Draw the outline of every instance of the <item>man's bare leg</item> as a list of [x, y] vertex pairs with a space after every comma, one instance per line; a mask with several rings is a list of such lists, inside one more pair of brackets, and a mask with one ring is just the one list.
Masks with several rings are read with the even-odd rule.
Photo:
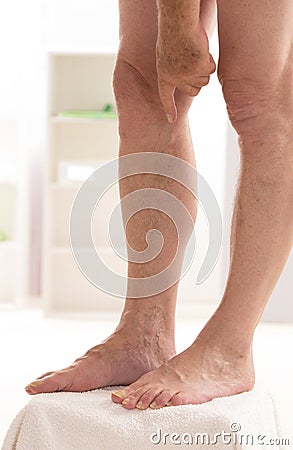
[[[120, 155], [149, 151], [165, 153], [176, 156], [194, 165], [194, 154], [188, 124], [187, 115], [192, 99], [177, 92], [176, 99], [178, 106], [178, 121], [175, 127], [168, 123], [159, 98], [157, 83], [155, 49], [157, 34], [157, 13], [155, 0], [120, 0], [120, 15], [121, 43], [114, 76], [114, 87], [119, 115], [120, 147]], [[108, 385], [125, 385], [131, 383], [147, 372], [159, 366], [175, 354], [174, 335], [174, 319], [177, 289], [177, 284], [165, 292], [151, 298], [126, 300], [120, 322], [115, 331], [105, 342], [89, 350], [83, 357], [76, 360], [71, 366], [59, 371], [46, 373], [26, 388], [29, 394], [57, 391], [84, 391]], [[148, 230], [152, 228], [160, 230], [165, 240], [164, 248], [159, 258], [148, 264], [129, 264], [129, 275], [133, 277], [146, 277], [151, 274], [158, 273], [167, 265], [177, 245], [175, 229], [165, 215], [154, 211], [146, 211], [136, 215], [127, 228], [127, 234], [131, 245], [137, 250], [142, 250], [145, 246], [145, 237]], [[177, 183], [158, 176], [138, 175], [125, 179], [120, 185], [121, 195], [144, 188], [156, 188], [170, 192], [184, 203], [195, 220], [196, 210], [195, 200], [189, 192]], [[206, 0], [201, 17], [208, 33], [212, 30], [215, 20], [215, 1]]]
[[292, 107], [293, 5], [291, 0], [254, 1], [250, 0], [218, 0], [220, 49], [220, 58], [218, 72], [231, 121], [239, 136], [241, 159], [241, 168], [232, 226], [230, 267], [224, 296], [217, 310], [192, 345], [185, 351], [157, 369], [144, 375], [137, 381], [122, 391], [112, 394], [113, 401], [122, 403], [125, 408], [163, 407], [167, 404], [175, 405], [206, 402], [216, 397], [228, 396], [252, 389], [254, 385], [254, 371], [252, 357], [252, 342], [255, 328], [285, 264], [293, 242], [293, 152]]

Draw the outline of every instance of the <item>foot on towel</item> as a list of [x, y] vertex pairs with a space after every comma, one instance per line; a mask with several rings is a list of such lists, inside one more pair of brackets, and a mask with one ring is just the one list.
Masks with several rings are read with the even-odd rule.
[[138, 317], [127, 317], [122, 320], [114, 333], [102, 343], [91, 349], [87, 353], [65, 369], [44, 374], [24, 389], [30, 394], [34, 394], [61, 391], [81, 392], [111, 385], [128, 385], [144, 374], [161, 365], [175, 354], [175, 348], [173, 339], [169, 337], [169, 331], [165, 334], [161, 324], [148, 324], [146, 320], [140, 324]]
[[156, 409], [166, 406], [175, 406], [187, 404], [198, 404], [208, 402], [214, 398], [235, 395], [252, 389], [254, 385], [254, 369], [252, 359], [251, 342], [243, 343], [247, 339], [237, 340], [235, 332], [225, 329], [221, 324], [217, 324], [210, 320], [193, 344], [186, 350], [165, 363], [160, 367], [146, 374], [126, 388], [112, 393], [112, 400], [116, 403], [121, 403], [126, 409], [145, 409], [149, 407]]

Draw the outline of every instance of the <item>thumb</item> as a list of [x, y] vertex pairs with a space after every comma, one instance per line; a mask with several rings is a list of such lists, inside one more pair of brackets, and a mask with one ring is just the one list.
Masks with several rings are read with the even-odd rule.
[[165, 112], [167, 116], [168, 121], [171, 123], [175, 122], [177, 118], [177, 109], [175, 103], [174, 94], [175, 90], [175, 86], [163, 80], [159, 80], [158, 83], [159, 95]]
[[216, 64], [212, 55], [210, 53], [209, 55], [209, 59], [210, 67], [210, 71], [209, 69], [210, 74], [214, 73], [216, 70]]

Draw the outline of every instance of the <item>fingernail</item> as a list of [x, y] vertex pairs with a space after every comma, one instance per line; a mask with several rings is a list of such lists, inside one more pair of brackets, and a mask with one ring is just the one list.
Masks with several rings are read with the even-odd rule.
[[141, 409], [143, 409], [143, 405], [142, 401], [140, 401], [136, 404], [136, 408]]
[[127, 398], [123, 400], [122, 403], [124, 405], [125, 405], [129, 403], [129, 398]]
[[155, 409], [157, 405], [156, 402], [152, 402], [150, 405], [150, 408]]
[[173, 117], [171, 115], [167, 114], [167, 119], [169, 123], [173, 123]]
[[118, 391], [114, 391], [113, 394], [118, 397], [121, 398], [125, 397], [126, 393], [125, 391], [121, 390], [116, 390]]
[[170, 403], [172, 402], [169, 402], [165, 405], [168, 406], [174, 406]]

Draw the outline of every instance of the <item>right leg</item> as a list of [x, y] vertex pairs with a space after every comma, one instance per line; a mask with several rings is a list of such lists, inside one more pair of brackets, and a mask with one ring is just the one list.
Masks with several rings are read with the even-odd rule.
[[[140, 152], [153, 152], [166, 153], [178, 157], [194, 165], [194, 157], [187, 116], [192, 99], [176, 92], [176, 101], [178, 109], [178, 121], [172, 125], [167, 122], [158, 93], [157, 83], [155, 49], [157, 34], [157, 13], [155, 0], [120, 0], [120, 28], [121, 42], [114, 74], [114, 88], [119, 118], [120, 156]], [[159, 366], [175, 354], [174, 335], [174, 320], [177, 290], [177, 284], [163, 293], [150, 297], [141, 299], [126, 299], [120, 322], [114, 333], [103, 343], [88, 351], [86, 355], [73, 363], [69, 368], [47, 374], [36, 381], [37, 385], [30, 385], [27, 390], [31, 394], [60, 390], [75, 391], [84, 391], [108, 385], [128, 385], [145, 373]], [[148, 230], [153, 229], [159, 230], [164, 238], [164, 246], [160, 255], [148, 264], [129, 264], [129, 276], [135, 278], [140, 277], [144, 278], [159, 272], [168, 265], [177, 247], [177, 236], [175, 227], [165, 214], [149, 209], [138, 213], [129, 222], [126, 230], [127, 238], [131, 246], [138, 251], [145, 247], [145, 237]], [[145, 188], [155, 188], [171, 193], [183, 203], [195, 221], [196, 205], [194, 197], [181, 185], [175, 181], [156, 175], [146, 175], [142, 174], [126, 178], [119, 184], [122, 198], [127, 194]], [[214, 0], [205, 0], [202, 12], [202, 22], [210, 34], [215, 15]], [[183, 231], [188, 239], [189, 229]]]

